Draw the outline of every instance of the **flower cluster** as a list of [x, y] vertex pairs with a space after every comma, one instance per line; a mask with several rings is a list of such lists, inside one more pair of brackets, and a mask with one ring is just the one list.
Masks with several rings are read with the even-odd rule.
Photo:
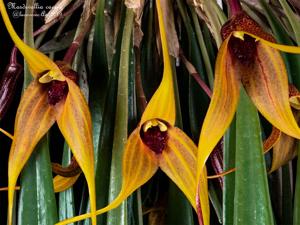
[[[289, 90], [286, 68], [279, 50], [291, 53], [300, 53], [300, 48], [276, 44], [274, 38], [263, 30], [260, 26], [243, 11], [234, 15], [223, 27], [221, 31], [223, 42], [218, 52], [215, 68], [214, 85], [211, 101], [201, 131], [198, 146], [180, 129], [175, 126], [176, 116], [176, 105], [172, 70], [168, 48], [167, 37], [160, 0], [156, 0], [156, 8], [157, 12], [164, 67], [162, 80], [147, 106], [138, 125], [130, 135], [124, 148], [122, 170], [122, 188], [117, 198], [104, 208], [96, 210], [94, 170], [94, 156], [92, 136], [92, 123], [88, 105], [77, 83], [77, 75], [68, 64], [62, 61], [54, 62], [45, 55], [35, 49], [28, 46], [18, 37], [8, 17], [3, 1], [0, 0], [0, 10], [9, 34], [27, 62], [34, 79], [22, 95], [15, 120], [14, 134], [9, 157], [8, 168], [9, 183], [8, 188], [8, 224], [12, 225], [13, 200], [17, 179], [37, 144], [55, 122], [56, 123], [72, 151], [78, 165], [86, 178], [89, 189], [91, 212], [57, 223], [65, 224], [92, 217], [92, 225], [96, 225], [96, 216], [119, 206], [125, 199], [146, 182], [160, 169], [174, 182], [185, 195], [198, 215], [200, 224], [209, 225], [210, 221], [208, 189], [208, 178], [205, 164], [209, 156], [228, 128], [234, 116], [239, 99], [240, 89], [244, 88], [260, 113], [277, 129], [292, 137], [300, 139], [300, 130], [290, 107]], [[59, 183], [63, 183], [65, 178], [60, 178]]]

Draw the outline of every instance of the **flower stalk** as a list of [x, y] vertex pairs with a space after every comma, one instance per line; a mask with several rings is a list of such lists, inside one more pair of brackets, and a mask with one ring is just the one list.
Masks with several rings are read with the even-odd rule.
[[239, 0], [227, 0], [230, 13], [230, 16], [231, 18], [235, 16], [241, 12], [242, 10], [241, 4]]

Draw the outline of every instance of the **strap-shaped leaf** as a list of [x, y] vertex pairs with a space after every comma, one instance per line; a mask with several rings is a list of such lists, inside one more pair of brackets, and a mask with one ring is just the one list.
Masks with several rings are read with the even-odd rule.
[[55, 109], [48, 104], [48, 97], [47, 93], [43, 87], [35, 79], [29, 86], [25, 91], [21, 99], [18, 109], [15, 121], [14, 137], [10, 152], [8, 165], [9, 187], [8, 193], [9, 195], [9, 208], [8, 206], [9, 214], [8, 213], [9, 225], [12, 214], [12, 208], [14, 192], [15, 187], [18, 177], [20, 173], [35, 147], [39, 141], [45, 134], [53, 124], [55, 121]]
[[253, 102], [262, 115], [272, 124], [280, 130], [289, 135], [300, 139], [300, 130], [294, 117], [289, 102], [289, 91], [288, 82], [285, 65], [279, 52], [262, 42], [258, 42], [255, 60], [251, 68], [245, 67], [243, 69], [242, 81], [247, 92]]
[[36, 77], [41, 74], [49, 71], [48, 76], [52, 78], [50, 80], [54, 79], [63, 81], [65, 79], [62, 73], [59, 69], [58, 67], [52, 60], [42, 53], [30, 47], [23, 42], [19, 37], [15, 31], [9, 19], [3, 0], [0, 0], [0, 9], [3, 20], [8, 31], [11, 37], [18, 48], [22, 53], [28, 64], [31, 72], [34, 77]]
[[164, 65], [163, 77], [160, 85], [152, 97], [145, 110], [142, 116], [141, 123], [142, 124], [148, 120], [152, 119], [157, 118], [167, 121], [169, 124], [174, 125], [176, 116], [175, 106], [175, 102], [172, 70], [168, 48], [164, 23], [160, 0], [157, 0], [156, 2], [158, 17], [159, 26], [162, 46], [163, 59]]
[[[126, 145], [124, 152], [123, 159], [123, 168], [122, 173], [123, 175], [122, 188], [117, 198], [113, 201], [107, 206], [101, 209], [96, 211], [97, 215], [104, 213], [119, 206], [126, 198], [138, 188], [148, 181], [154, 174], [158, 168], [158, 162], [154, 152], [153, 152], [144, 144], [140, 138], [140, 127], [137, 127], [132, 133], [128, 139]], [[57, 225], [61, 225], [70, 223], [78, 221], [84, 219], [89, 218], [92, 214], [88, 213], [57, 223]]]
[[261, 139], [261, 132], [258, 114], [254, 106], [244, 89], [241, 89], [241, 96], [236, 115], [236, 147], [235, 164], [236, 168], [235, 175], [234, 216], [233, 220], [234, 224], [253, 225], [253, 224], [268, 225], [273, 225], [274, 221], [272, 211], [272, 206], [270, 201], [269, 190], [267, 179], [267, 175], [265, 167], [265, 163]]
[[59, 128], [71, 149], [73, 154], [76, 159], [86, 178], [89, 190], [90, 199], [91, 207], [91, 212], [93, 215], [92, 220], [92, 224], [95, 225], [96, 223], [96, 217], [94, 214], [96, 210], [95, 194], [94, 159], [91, 118], [88, 106], [86, 101], [78, 86], [74, 82], [67, 78], [66, 79], [68, 85], [69, 91], [67, 96], [61, 113], [57, 117], [57, 121]]

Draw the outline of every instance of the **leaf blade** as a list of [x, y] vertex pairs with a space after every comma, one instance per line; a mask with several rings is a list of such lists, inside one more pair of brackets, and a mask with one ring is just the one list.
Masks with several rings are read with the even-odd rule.
[[[236, 203], [234, 207], [234, 224], [255, 224], [270, 225], [274, 224], [270, 199], [263, 153], [259, 120], [258, 115], [254, 106], [242, 88], [241, 91], [240, 102], [237, 110], [236, 119], [236, 154], [235, 158], [236, 162], [235, 183], [235, 201]], [[255, 216], [252, 215], [255, 211]]]

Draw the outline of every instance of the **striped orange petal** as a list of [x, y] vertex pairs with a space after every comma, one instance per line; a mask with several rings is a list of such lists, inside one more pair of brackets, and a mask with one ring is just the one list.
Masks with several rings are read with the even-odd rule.
[[48, 104], [48, 97], [47, 92], [37, 80], [34, 80], [25, 91], [21, 99], [18, 109], [15, 121], [14, 136], [10, 152], [8, 166], [8, 173], [9, 181], [8, 192], [9, 196], [8, 209], [8, 224], [11, 224], [14, 191], [18, 177], [20, 173], [35, 147], [39, 141], [45, 134], [53, 124], [55, 121], [55, 109]]
[[80, 175], [81, 174], [78, 174], [72, 177], [65, 177], [58, 175], [54, 177], [53, 181], [54, 191], [57, 192], [62, 192], [73, 186], [74, 184], [78, 179]]
[[179, 129], [175, 127], [169, 127], [167, 133], [168, 131], [168, 139], [167, 148], [158, 156], [159, 162], [160, 167], [183, 192], [186, 196], [195, 210], [196, 210], [196, 186], [197, 188], [196, 179], [196, 162], [197, 148], [193, 141], [189, 139], [185, 133]]
[[[198, 184], [196, 178], [197, 147], [183, 131], [160, 120], [150, 120], [145, 123], [134, 130], [127, 141], [123, 157], [122, 182], [122, 187], [118, 197], [107, 206], [101, 209], [96, 211], [96, 215], [104, 213], [117, 207], [130, 195], [138, 188], [148, 181], [152, 177], [159, 167], [165, 172], [182, 191], [186, 196], [195, 210], [197, 209], [196, 200], [196, 193]], [[204, 169], [204, 176], [201, 176], [201, 193], [202, 205], [208, 205], [207, 179], [206, 174], [206, 169]], [[92, 214], [84, 214], [58, 223], [57, 225], [72, 223], [84, 219], [89, 218]], [[204, 215], [204, 219], [209, 222], [209, 215], [208, 208], [203, 207], [202, 211]], [[153, 134], [146, 133], [152, 128]], [[165, 142], [157, 143], [163, 139], [164, 136]], [[156, 139], [158, 135], [160, 138]]]
[[69, 90], [65, 101], [61, 109], [60, 107], [61, 112], [57, 113], [57, 123], [62, 134], [70, 147], [75, 158], [83, 172], [86, 178], [89, 190], [90, 199], [91, 207], [91, 212], [93, 215], [92, 220], [92, 224], [95, 225], [96, 223], [96, 215], [94, 214], [96, 210], [95, 193], [94, 166], [94, 156], [92, 136], [92, 127], [91, 118], [88, 106], [86, 101], [82, 93], [77, 85], [70, 79], [66, 78], [68, 85]]
[[250, 69], [246, 67], [244, 69], [242, 79], [243, 84], [249, 96], [260, 112], [270, 123], [280, 130], [289, 135], [300, 139], [300, 131], [291, 109], [289, 101], [289, 91], [287, 74], [285, 65], [279, 51], [273, 48], [260, 41], [256, 44], [257, 46], [255, 60]]
[[[158, 168], [158, 162], [155, 153], [150, 150], [142, 141], [140, 137], [140, 127], [137, 127], [131, 134], [127, 141], [125, 148], [123, 157], [122, 172], [122, 177], [123, 177], [121, 190], [117, 198], [111, 202], [108, 206], [96, 211], [97, 215], [104, 213], [119, 206], [126, 198], [138, 188], [148, 181], [154, 174]], [[89, 218], [92, 214], [83, 214], [57, 223], [57, 225], [69, 224], [83, 219]]]

